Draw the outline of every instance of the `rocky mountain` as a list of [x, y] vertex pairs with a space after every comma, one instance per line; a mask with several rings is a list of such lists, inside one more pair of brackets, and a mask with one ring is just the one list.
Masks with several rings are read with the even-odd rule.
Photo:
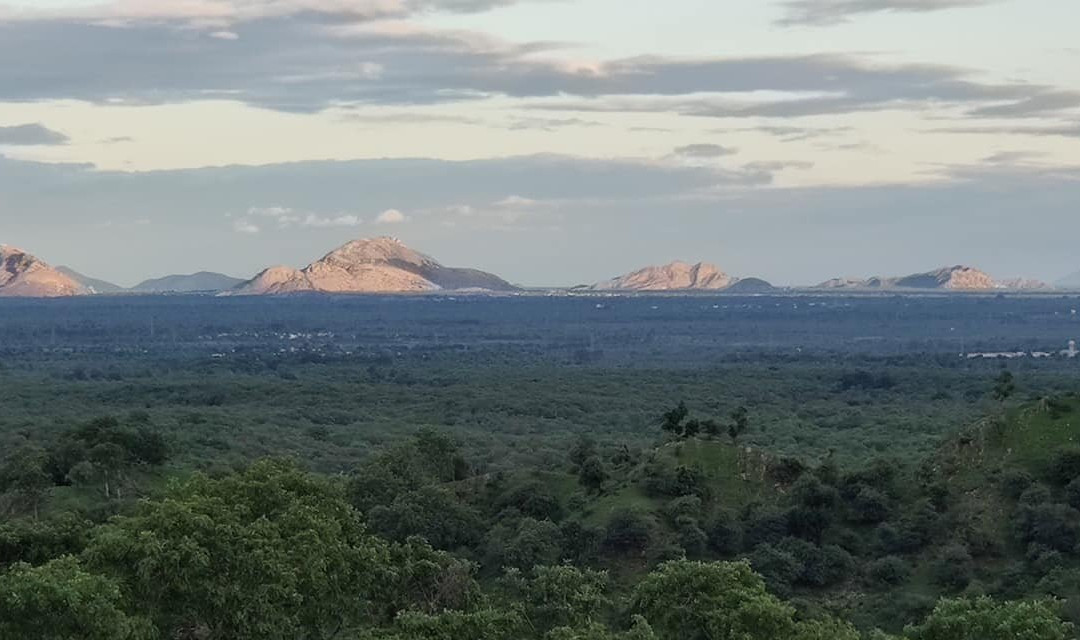
[[90, 277], [82, 274], [66, 266], [58, 266], [56, 270], [74, 280], [89, 290], [93, 294], [115, 294], [125, 292], [125, 288], [107, 281]]
[[61, 297], [90, 294], [90, 290], [79, 282], [23, 250], [5, 245], [0, 245], [0, 296], [13, 297]]
[[596, 291], [668, 291], [691, 290], [723, 290], [735, 283], [736, 279], [723, 272], [715, 265], [704, 263], [693, 264], [677, 261], [666, 265], [646, 267], [637, 271], [605, 281], [600, 282], [585, 288]]
[[229, 290], [245, 282], [243, 279], [235, 278], [219, 273], [202, 271], [197, 273], [186, 275], [172, 275], [144, 281], [133, 287], [130, 291], [136, 293], [183, 293], [206, 292], [217, 292]]
[[816, 286], [820, 289], [891, 289], [895, 288], [929, 290], [968, 291], [985, 291], [998, 289], [1025, 290], [1048, 288], [1045, 284], [1037, 281], [1020, 279], [997, 281], [985, 272], [966, 266], [952, 266], [928, 272], [890, 278], [875, 277], [864, 280], [845, 278], [832, 279]]
[[280, 266], [269, 268], [230, 292], [239, 295], [283, 294], [301, 292], [348, 293], [415, 293], [445, 290], [464, 290], [511, 291], [517, 288], [495, 275], [476, 270], [447, 267], [430, 257], [409, 248], [395, 238], [380, 237], [353, 241], [337, 249], [302, 269]]

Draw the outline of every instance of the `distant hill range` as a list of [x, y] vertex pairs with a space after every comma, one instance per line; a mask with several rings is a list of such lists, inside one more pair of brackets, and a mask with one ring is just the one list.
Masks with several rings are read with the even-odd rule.
[[234, 295], [266, 295], [305, 292], [348, 293], [416, 293], [446, 290], [512, 291], [518, 288], [492, 274], [472, 269], [447, 267], [433, 259], [406, 246], [395, 238], [380, 237], [349, 242], [302, 269], [283, 266], [271, 267], [231, 291]]
[[0, 296], [11, 297], [61, 297], [90, 294], [90, 290], [78, 281], [23, 250], [7, 245], [0, 245]]
[[184, 293], [207, 292], [219, 292], [231, 289], [245, 282], [245, 280], [218, 273], [204, 271], [188, 275], [171, 275], [159, 278], [146, 280], [129, 289], [134, 293]]
[[857, 279], [833, 279], [817, 285], [816, 289], [843, 290], [907, 289], [920, 290], [971, 291], [1006, 290], [1034, 290], [1051, 289], [1050, 285], [1039, 281], [1019, 279], [998, 281], [983, 271], [967, 266], [952, 266], [928, 272], [889, 278], [875, 277], [863, 280]]
[[74, 280], [89, 290], [90, 294], [115, 294], [127, 291], [124, 287], [102, 280], [86, 276], [66, 266], [58, 266], [56, 270]]
[[588, 286], [578, 288], [578, 290], [655, 292], [674, 291], [717, 291], [747, 293], [763, 293], [776, 290], [770, 283], [757, 278], [738, 279], [725, 273], [715, 265], [701, 262], [695, 264], [679, 261], [665, 265], [651, 266], [608, 280]]
[[[207, 271], [184, 275], [172, 275], [145, 281], [129, 289], [83, 274], [68, 267], [53, 267], [30, 253], [8, 245], [0, 245], [0, 296], [51, 297], [105, 294], [222, 293], [233, 295], [269, 295], [308, 292], [341, 293], [417, 293], [443, 291], [506, 292], [520, 289], [496, 275], [474, 269], [448, 267], [388, 236], [351, 241], [301, 269], [285, 266], [269, 267], [248, 281]], [[757, 278], [739, 278], [729, 275], [713, 264], [676, 261], [665, 265], [651, 266], [591, 285], [575, 286], [574, 291], [613, 292], [722, 292], [754, 295], [780, 291], [767, 281]], [[829, 280], [809, 289], [825, 291], [866, 291], [889, 290], [970, 292], [1054, 290], [1051, 285], [1031, 279], [998, 280], [975, 268], [960, 265], [906, 276]], [[1080, 290], [1080, 272], [1056, 282], [1057, 289]]]
[[1080, 272], [1077, 272], [1059, 280], [1055, 284], [1056, 287], [1060, 289], [1071, 290], [1080, 290]]

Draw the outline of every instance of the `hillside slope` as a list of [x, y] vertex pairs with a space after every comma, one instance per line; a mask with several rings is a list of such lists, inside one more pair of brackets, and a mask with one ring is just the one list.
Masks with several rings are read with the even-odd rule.
[[90, 290], [71, 277], [54, 268], [38, 258], [20, 249], [6, 245], [0, 245], [0, 296], [11, 297], [64, 297], [89, 294]]
[[300, 270], [285, 266], [270, 267], [232, 291], [238, 295], [259, 295], [307, 292], [342, 293], [418, 293], [445, 290], [459, 290], [472, 289], [494, 291], [513, 291], [515, 287], [497, 276], [477, 270], [447, 267], [430, 257], [413, 250], [394, 238], [382, 237], [353, 241], [329, 253], [319, 260]]

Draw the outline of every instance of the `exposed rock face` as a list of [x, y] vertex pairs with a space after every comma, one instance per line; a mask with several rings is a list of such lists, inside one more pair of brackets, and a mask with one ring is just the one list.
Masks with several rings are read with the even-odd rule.
[[283, 266], [273, 267], [262, 272], [232, 292], [243, 295], [280, 294], [310, 291], [332, 293], [415, 293], [445, 290], [474, 289], [496, 291], [508, 291], [516, 289], [506, 281], [491, 274], [474, 270], [445, 267], [433, 259], [409, 248], [395, 238], [382, 237], [353, 241], [339, 248], [301, 270]]
[[90, 294], [89, 289], [70, 277], [30, 254], [11, 246], [0, 245], [0, 296], [17, 297], [62, 297]]
[[589, 289], [600, 291], [666, 291], [689, 290], [719, 290], [726, 289], [734, 283], [735, 279], [723, 272], [714, 265], [706, 263], [691, 264], [679, 261], [664, 266], [652, 266], [606, 281], [594, 284]]
[[928, 272], [901, 277], [889, 278], [876, 277], [864, 280], [854, 279], [833, 279], [820, 284], [815, 288], [830, 289], [889, 289], [894, 288], [932, 290], [970, 291], [982, 291], [998, 289], [1020, 289], [1045, 288], [1044, 284], [1033, 281], [1017, 280], [998, 282], [985, 272], [966, 266], [952, 266]]
[[991, 276], [974, 268], [963, 266], [953, 266], [926, 273], [913, 275], [901, 278], [895, 282], [895, 286], [905, 288], [960, 290], [988, 290], [997, 288], [997, 285]]
[[237, 286], [246, 281], [228, 276], [223, 274], [205, 271], [187, 275], [172, 275], [144, 281], [130, 290], [137, 293], [177, 293], [210, 292], [224, 291]]

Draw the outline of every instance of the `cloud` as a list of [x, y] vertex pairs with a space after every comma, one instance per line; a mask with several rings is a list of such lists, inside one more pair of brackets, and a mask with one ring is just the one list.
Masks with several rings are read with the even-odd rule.
[[789, 0], [782, 3], [787, 12], [777, 22], [786, 25], [810, 25], [817, 26], [841, 23], [857, 15], [887, 12], [914, 12], [925, 13], [950, 9], [979, 7], [994, 4], [1003, 0]]
[[711, 158], [717, 158], [730, 155], [737, 153], [737, 149], [722, 146], [714, 144], [692, 144], [675, 148], [674, 154], [681, 157], [702, 159]]
[[997, 136], [1008, 135], [1046, 137], [1059, 137], [1080, 138], [1080, 121], [1073, 124], [1031, 125], [1018, 126], [1012, 125], [974, 126], [962, 127], [947, 127], [930, 129], [929, 132], [959, 134], [977, 134]]
[[351, 227], [360, 226], [364, 221], [358, 216], [350, 214], [345, 214], [326, 217], [313, 214], [307, 214], [300, 223], [300, 226], [320, 228], [337, 227]]
[[767, 125], [763, 126], [734, 129], [713, 130], [714, 133], [746, 132], [767, 134], [778, 138], [783, 142], [792, 142], [839, 136], [854, 131], [853, 127], [846, 126], [834, 127], [807, 127], [783, 125]]
[[763, 161], [761, 162], [754, 162], [747, 164], [744, 168], [751, 171], [761, 171], [773, 173], [789, 170], [807, 170], [811, 169], [815, 166], [813, 162], [805, 161]]
[[[35, 10], [21, 10], [8, 15], [12, 18], [25, 21], [48, 19], [58, 20], [68, 19], [120, 26], [126, 26], [141, 22], [176, 22], [188, 27], [222, 27], [260, 19], [291, 17], [299, 15], [315, 15], [327, 20], [350, 22], [362, 22], [391, 18], [401, 18], [416, 14], [432, 12], [475, 13], [519, 3], [524, 0], [187, 0], [183, 1], [141, 0], [110, 0], [84, 6]], [[214, 33], [230, 33], [222, 29]]]
[[274, 222], [278, 228], [283, 229], [298, 227], [318, 228], [349, 227], [359, 226], [363, 224], [362, 218], [354, 214], [340, 213], [324, 215], [308, 212], [298, 211], [290, 207], [278, 206], [270, 206], [268, 207], [253, 207], [249, 208], [243, 221], [250, 221], [250, 219], [268, 219]]
[[[182, 28], [174, 21], [140, 19], [118, 26], [68, 17], [0, 22], [0, 59], [32, 59], [33, 66], [0, 65], [0, 101], [67, 99], [144, 104], [170, 103], [219, 97], [269, 109], [302, 113], [351, 106], [424, 106], [501, 97], [538, 100], [534, 108], [588, 111], [654, 111], [706, 117], [786, 117], [890, 109], [965, 108], [981, 118], [979, 110], [997, 110], [1010, 118], [1064, 111], [1080, 106], [1080, 96], [1048, 85], [986, 82], [967, 69], [925, 64], [875, 64], [857, 56], [803, 55], [687, 59], [652, 56], [573, 63], [546, 55], [566, 45], [544, 42], [508, 43], [476, 32], [435, 29], [397, 23], [370, 23], [331, 11], [342, 2], [329, 2], [323, 12], [289, 13], [251, 10], [228, 14], [238, 41], [207, 37], [197, 28]], [[578, 116], [511, 120], [510, 127], [543, 128], [593, 125]], [[460, 10], [481, 6], [474, 3], [452, 3]], [[765, 92], [781, 97], [771, 99], [747, 98]], [[551, 104], [540, 100], [570, 100]]]
[[594, 120], [589, 120], [578, 118], [521, 118], [511, 122], [508, 128], [511, 130], [533, 130], [552, 131], [567, 127], [601, 127], [605, 124]]
[[64, 145], [70, 140], [65, 134], [47, 128], [40, 123], [11, 126], [0, 126], [0, 146]]
[[258, 234], [262, 229], [247, 219], [239, 219], [234, 221], [233, 228], [236, 232], [246, 234]]
[[377, 215], [375, 222], [378, 224], [388, 225], [405, 223], [408, 219], [401, 211], [394, 209], [388, 209]]

